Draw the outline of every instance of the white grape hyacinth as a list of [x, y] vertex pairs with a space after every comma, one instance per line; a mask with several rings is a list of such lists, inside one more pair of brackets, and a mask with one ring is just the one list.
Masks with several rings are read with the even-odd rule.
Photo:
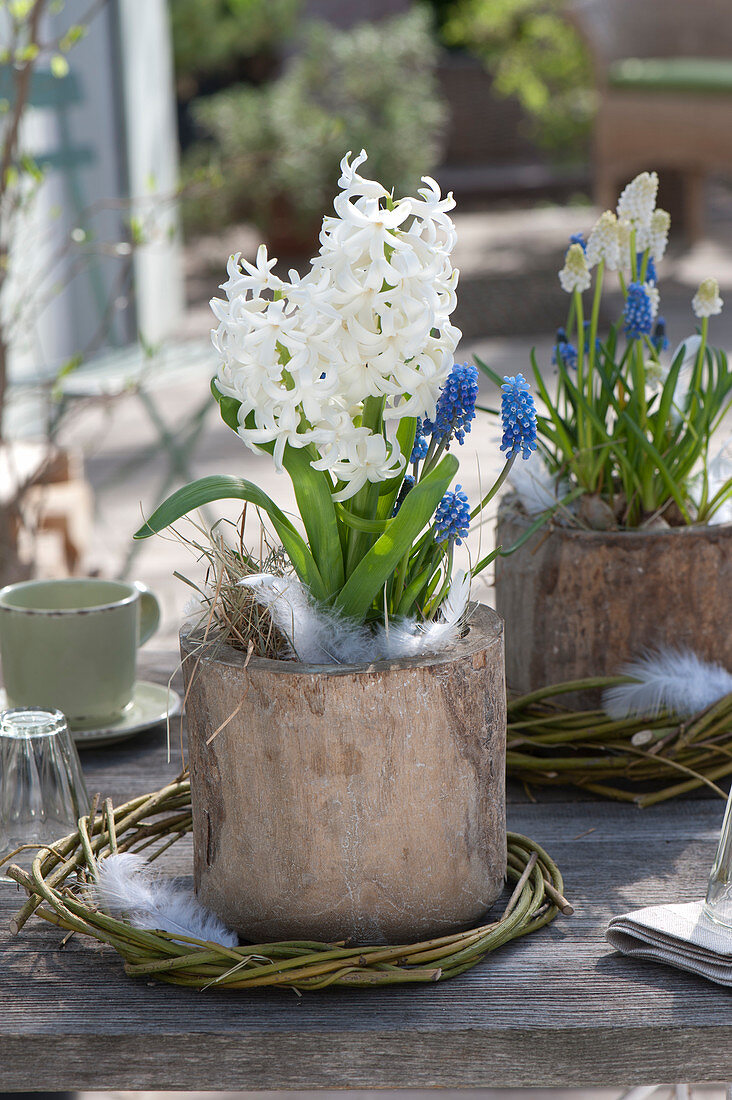
[[721, 313], [723, 301], [719, 293], [719, 285], [717, 280], [711, 277], [703, 280], [692, 300], [692, 309], [696, 316], [700, 319]]
[[628, 221], [635, 232], [635, 246], [637, 252], [642, 252], [651, 245], [652, 221], [655, 208], [659, 180], [656, 172], [643, 172], [636, 176], [623, 190], [617, 204], [617, 219]]
[[618, 224], [616, 216], [612, 211], [608, 210], [602, 214], [591, 231], [587, 242], [586, 253], [587, 266], [591, 268], [602, 262], [609, 271], [617, 271], [620, 265], [620, 245], [618, 233]]
[[651, 256], [655, 262], [659, 262], [664, 256], [667, 246], [671, 220], [670, 215], [667, 211], [659, 208], [654, 211], [651, 217], [650, 224], [650, 237], [649, 244]]
[[559, 280], [562, 287], [567, 293], [572, 293], [576, 290], [581, 292], [588, 289], [591, 284], [591, 277], [584, 250], [579, 243], [573, 243], [567, 251], [564, 267], [559, 271]]
[[383, 435], [359, 423], [367, 397], [384, 398], [384, 421], [409, 416], [433, 417], [442, 384], [449, 373], [461, 332], [449, 322], [456, 303], [457, 272], [450, 263], [456, 235], [448, 213], [455, 205], [452, 193], [443, 198], [435, 181], [426, 176], [417, 196], [394, 199], [380, 183], [360, 176], [357, 170], [367, 158], [364, 151], [350, 163], [350, 152], [343, 158], [334, 215], [323, 218], [319, 252], [302, 278], [292, 271], [287, 282], [272, 274], [275, 263], [261, 245], [254, 265], [232, 255], [223, 297], [210, 302], [218, 324], [211, 337], [222, 361], [215, 382], [220, 393], [240, 401], [238, 434], [254, 452], [271, 443], [277, 469], [282, 468], [286, 447], [314, 446], [318, 453], [312, 466], [329, 471], [341, 484], [333, 497], [341, 502], [352, 496], [368, 481], [384, 481], [398, 474], [408, 458]]

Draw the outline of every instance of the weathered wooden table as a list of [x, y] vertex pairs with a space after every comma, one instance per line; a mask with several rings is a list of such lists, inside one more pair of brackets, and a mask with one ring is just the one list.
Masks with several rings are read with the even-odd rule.
[[[61, 931], [33, 918], [16, 940], [8, 936], [7, 921], [24, 900], [14, 886], [0, 886], [0, 1090], [87, 1089], [223, 1089], [629, 1085], [668, 1081], [732, 1080], [732, 993], [674, 969], [630, 960], [613, 953], [603, 938], [608, 917], [645, 904], [696, 899], [703, 893], [724, 810], [720, 799], [692, 799], [646, 810], [565, 795], [530, 803], [518, 789], [510, 792], [509, 827], [538, 839], [559, 862], [576, 914], [500, 950], [475, 969], [448, 983], [359, 992], [335, 990], [298, 996], [288, 992], [202, 993], [125, 977], [118, 955], [76, 936], [60, 951]], [[171, 763], [167, 763], [165, 731], [158, 728], [116, 747], [85, 751], [82, 758], [90, 789], [120, 801], [163, 785], [181, 769], [176, 726]], [[172, 654], [146, 656], [142, 673], [163, 683], [174, 663]], [[177, 871], [188, 873], [187, 852], [179, 851]]]

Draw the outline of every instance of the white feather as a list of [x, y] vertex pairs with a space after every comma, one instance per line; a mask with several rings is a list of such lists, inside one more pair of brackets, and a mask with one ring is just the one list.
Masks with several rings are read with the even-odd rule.
[[379, 660], [412, 657], [441, 651], [458, 642], [470, 592], [470, 574], [458, 569], [454, 575], [448, 595], [442, 606], [442, 621], [425, 623], [409, 618], [390, 621], [375, 628], [355, 623], [334, 612], [318, 607], [297, 578], [257, 574], [244, 579], [239, 583], [252, 589], [259, 602], [267, 608], [275, 624], [288, 640], [297, 659], [305, 663], [322, 664], [362, 664]]
[[[718, 491], [729, 485], [732, 480], [732, 441], [728, 440], [708, 463], [708, 482], [707, 499], [712, 499]], [[726, 500], [715, 512], [707, 522], [711, 525], [719, 525], [732, 523], [732, 497]], [[701, 477], [697, 477], [692, 495], [696, 503], [700, 502], [702, 483]]]
[[455, 626], [459, 625], [466, 612], [469, 600], [471, 584], [471, 573], [462, 569], [457, 569], [453, 575], [449, 591], [440, 608], [442, 616], [446, 623]]
[[612, 719], [620, 719], [633, 716], [654, 717], [664, 711], [680, 717], [690, 716], [706, 708], [732, 691], [732, 674], [718, 664], [702, 661], [692, 650], [666, 648], [650, 652], [620, 668], [620, 674], [632, 676], [636, 682], [609, 688], [603, 694], [603, 708]]
[[508, 481], [515, 492], [525, 513], [529, 516], [537, 515], [556, 505], [558, 501], [569, 492], [568, 482], [558, 482], [541, 462], [529, 463], [515, 462], [508, 476]]
[[185, 621], [197, 618], [208, 610], [208, 606], [200, 596], [194, 595], [184, 604], [182, 613]]
[[193, 892], [160, 877], [142, 857], [133, 853], [116, 853], [96, 862], [98, 881], [90, 887], [96, 903], [110, 914], [125, 916], [133, 926], [142, 929], [157, 930], [232, 947], [238, 946], [238, 937], [213, 914], [202, 906]]

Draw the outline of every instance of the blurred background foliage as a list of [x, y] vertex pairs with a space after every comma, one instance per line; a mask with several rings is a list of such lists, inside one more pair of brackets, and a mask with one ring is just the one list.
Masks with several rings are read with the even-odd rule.
[[178, 96], [185, 101], [202, 92], [209, 92], [242, 80], [266, 79], [277, 65], [281, 44], [294, 32], [300, 8], [300, 0], [175, 0], [170, 0], [170, 12]]
[[323, 211], [334, 194], [339, 162], [345, 150], [369, 150], [368, 173], [399, 193], [408, 192], [438, 163], [447, 112], [438, 95], [435, 73], [438, 47], [432, 31], [432, 16], [420, 6], [405, 14], [343, 30], [310, 20], [300, 30], [297, 49], [278, 77], [259, 86], [239, 84], [195, 101], [190, 111], [201, 136], [185, 154], [185, 171], [189, 179], [207, 176], [216, 186], [213, 194], [187, 202], [186, 219], [189, 228], [205, 229], [240, 220], [255, 221], [274, 247], [294, 252], [312, 247]]
[[184, 186], [183, 220], [188, 233], [209, 232], [238, 221], [254, 222], [273, 246], [290, 253], [312, 247], [314, 227], [333, 194], [339, 159], [345, 149], [368, 149], [370, 172], [398, 191], [410, 191], [423, 173], [434, 172], [442, 157], [449, 111], [439, 92], [438, 68], [448, 52], [477, 60], [491, 77], [486, 87], [491, 102], [475, 103], [475, 112], [500, 111], [500, 98], [520, 103], [523, 130], [540, 158], [562, 164], [586, 161], [594, 103], [590, 58], [582, 40], [567, 17], [565, 0], [415, 0], [410, 11], [344, 29], [308, 18], [308, 0], [171, 0]]
[[594, 106], [592, 67], [588, 50], [578, 32], [566, 18], [564, 0], [430, 0], [437, 13], [439, 34], [445, 45], [466, 50], [480, 59], [493, 77], [493, 91], [500, 96], [513, 96], [519, 101], [530, 121], [532, 137], [539, 146], [560, 160], [572, 160], [586, 154]]

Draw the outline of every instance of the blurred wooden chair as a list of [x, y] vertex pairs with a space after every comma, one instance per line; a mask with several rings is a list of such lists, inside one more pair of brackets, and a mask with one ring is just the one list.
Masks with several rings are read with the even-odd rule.
[[[43, 576], [60, 576], [75, 575], [81, 571], [83, 555], [90, 541], [93, 518], [93, 497], [91, 489], [84, 477], [81, 455], [42, 441], [14, 440], [0, 445], [0, 542], [10, 552], [6, 560], [17, 560], [18, 575], [4, 577], [3, 584], [28, 577], [32, 570]], [[5, 556], [1, 554], [4, 570], [6, 563]]]
[[595, 199], [602, 208], [614, 207], [619, 188], [639, 171], [656, 169], [677, 174], [681, 182], [681, 216], [688, 239], [696, 241], [703, 231], [703, 180], [710, 171], [732, 175], [732, 0], [573, 0], [569, 14], [593, 53], [599, 94], [594, 140]]

